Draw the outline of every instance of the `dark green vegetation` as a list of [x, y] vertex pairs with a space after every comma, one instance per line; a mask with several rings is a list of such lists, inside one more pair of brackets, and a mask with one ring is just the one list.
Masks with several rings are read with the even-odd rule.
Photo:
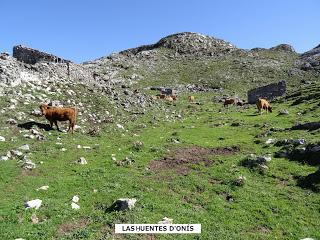
[[[78, 130], [74, 135], [61, 133], [54, 130], [46, 131], [42, 130], [47, 140], [43, 141], [25, 139], [17, 126], [11, 126], [5, 123], [8, 118], [13, 116], [14, 112], [8, 112], [0, 116], [1, 126], [0, 136], [6, 136], [6, 142], [0, 142], [0, 152], [3, 154], [26, 143], [30, 145], [31, 159], [37, 164], [37, 168], [30, 171], [22, 170], [17, 160], [2, 161], [0, 171], [0, 239], [14, 239], [19, 237], [27, 239], [227, 239], [298, 239], [307, 237], [320, 238], [319, 207], [320, 197], [317, 182], [311, 187], [298, 185], [304, 179], [315, 179], [309, 176], [316, 172], [319, 166], [312, 166], [283, 158], [273, 158], [268, 165], [269, 169], [263, 172], [243, 166], [243, 161], [251, 152], [258, 155], [273, 154], [282, 148], [264, 143], [269, 138], [278, 140], [304, 138], [307, 143], [315, 143], [319, 140], [320, 130], [288, 130], [295, 124], [310, 121], [319, 121], [319, 85], [310, 85], [302, 88], [285, 99], [273, 104], [274, 113], [258, 115], [255, 106], [244, 108], [223, 108], [222, 104], [212, 101], [214, 95], [210, 93], [195, 94], [197, 102], [201, 105], [187, 103], [186, 96], [180, 96], [176, 104], [172, 105], [161, 101], [160, 107], [138, 116], [113, 109], [99, 94], [89, 93], [77, 97], [95, 113], [107, 110], [114, 114], [114, 122], [101, 124], [101, 131], [92, 137], [87, 131], [82, 132]], [[202, 223], [202, 235], [114, 235], [114, 223], [156, 223], [166, 216], [173, 219], [175, 223]], [[122, 197], [137, 198], [136, 207], [129, 211], [121, 212], [107, 211], [115, 200]], [[229, 148], [236, 147], [240, 150], [229, 154], [207, 155], [196, 162], [204, 148]], [[43, 204], [38, 210], [24, 209], [24, 202], [36, 198], [43, 200]], [[166, 155], [175, 160], [185, 159], [184, 163], [167, 166], [163, 159]], [[71, 197], [79, 194], [80, 211], [71, 209]], [[18, 110], [27, 113], [38, 106], [18, 104]], [[116, 163], [127, 157], [134, 159], [133, 164], [123, 166]], [[239, 176], [245, 176], [246, 180], [244, 186], [237, 186], [235, 182]], [[83, 156], [88, 160], [88, 165], [79, 165], [74, 162]], [[9, 106], [5, 95], [0, 102], [0, 108]], [[289, 109], [289, 115], [278, 116], [280, 109]], [[143, 147], [139, 149], [132, 147], [137, 140], [143, 142]], [[39, 219], [39, 223], [32, 224], [30, 218], [34, 213]], [[181, 149], [195, 149], [199, 149], [183, 156]], [[35, 191], [42, 185], [49, 185], [48, 191]], [[90, 146], [91, 149], [78, 149], [77, 145]], [[125, 130], [115, 127], [118, 122], [122, 123]], [[44, 118], [33, 118], [38, 122], [46, 123]], [[114, 153], [117, 161], [111, 160]], [[61, 151], [61, 147], [66, 148], [65, 152]], [[188, 73], [185, 78], [193, 76]], [[212, 63], [208, 68], [214, 68]], [[276, 131], [269, 130], [277, 127]]]

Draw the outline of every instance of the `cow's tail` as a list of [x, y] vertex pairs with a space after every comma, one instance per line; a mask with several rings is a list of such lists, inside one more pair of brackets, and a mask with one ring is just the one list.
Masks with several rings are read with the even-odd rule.
[[73, 122], [71, 124], [71, 130], [73, 134], [74, 130], [77, 118], [77, 109], [75, 108], [73, 108], [74, 110]]

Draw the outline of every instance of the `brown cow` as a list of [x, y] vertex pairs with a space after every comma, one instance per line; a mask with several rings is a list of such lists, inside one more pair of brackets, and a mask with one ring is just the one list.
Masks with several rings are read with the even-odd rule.
[[231, 98], [229, 99], [225, 99], [224, 103], [224, 107], [226, 107], [228, 105], [236, 105], [237, 102], [236, 99]]
[[153, 101], [154, 100], [157, 100], [161, 98], [158, 96], [152, 96]]
[[166, 95], [164, 94], [157, 94], [156, 97], [157, 95], [158, 99], [165, 99], [166, 97]]
[[188, 97], [188, 101], [190, 102], [194, 102], [195, 98], [195, 97], [191, 95], [189, 96]]
[[244, 106], [246, 104], [245, 100], [241, 100], [241, 99], [237, 101], [236, 105], [239, 106]]
[[53, 107], [49, 106], [46, 104], [42, 104], [41, 106], [40, 104], [40, 109], [43, 116], [48, 120], [49, 120], [51, 128], [53, 127], [53, 122], [56, 126], [58, 131], [60, 131], [58, 125], [57, 121], [69, 121], [69, 125], [68, 132], [71, 130], [72, 134], [74, 131], [76, 120], [77, 110], [74, 108], [69, 108]]
[[268, 112], [272, 113], [272, 108], [269, 103], [266, 99], [259, 98], [257, 104], [258, 112], [259, 110], [260, 114], [262, 114], [262, 110], [263, 108], [266, 112], [267, 114]]
[[172, 96], [167, 96], [166, 95], [165, 100], [172, 103], [173, 101], [174, 103], [174, 100]]

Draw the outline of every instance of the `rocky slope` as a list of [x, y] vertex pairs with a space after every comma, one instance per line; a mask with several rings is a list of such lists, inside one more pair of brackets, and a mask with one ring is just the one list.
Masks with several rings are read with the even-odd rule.
[[44, 61], [40, 61], [34, 64], [27, 64], [5, 54], [0, 55], [0, 87], [15, 86], [24, 82], [61, 81], [67, 80], [79, 84], [84, 84], [109, 94], [122, 87], [130, 87], [138, 89], [154, 86], [161, 86], [174, 87], [181, 91], [193, 91], [204, 90], [215, 91], [219, 94], [224, 93], [238, 93], [245, 96], [248, 89], [268, 83], [286, 80], [289, 88], [293, 88], [302, 82], [311, 82], [319, 80], [319, 46], [305, 53], [300, 55], [295, 52], [292, 46], [283, 44], [268, 49], [256, 48], [249, 50], [240, 49], [225, 41], [196, 33], [185, 32], [168, 36], [161, 39], [156, 43], [126, 50], [92, 61], [81, 64], [69, 63], [69, 67], [64, 63], [59, 63]]
[[245, 95], [247, 90], [254, 87], [281, 80], [286, 80], [288, 84], [289, 88], [293, 88], [302, 81], [316, 81], [320, 75], [317, 69], [307, 69], [304, 67], [306, 63], [302, 56], [295, 52], [293, 47], [287, 44], [283, 44], [267, 49], [257, 48], [250, 50], [245, 50], [237, 48], [228, 42], [199, 34], [186, 32], [188, 33], [180, 33], [168, 36], [162, 39], [157, 43], [127, 50], [89, 62], [84, 63], [84, 66], [93, 71], [97, 72], [100, 78], [105, 79], [115, 78], [134, 85], [138, 87], [149, 87], [153, 85], [163, 85], [177, 88], [183, 91], [187, 91], [191, 89], [202, 89], [211, 90], [219, 92], [235, 92]]

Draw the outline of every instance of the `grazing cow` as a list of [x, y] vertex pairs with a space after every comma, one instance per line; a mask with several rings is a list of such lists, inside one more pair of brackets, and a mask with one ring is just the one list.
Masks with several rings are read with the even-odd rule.
[[238, 100], [240, 101], [237, 101], [236, 105], [239, 106], [243, 106], [247, 103], [243, 100]]
[[237, 103], [236, 99], [231, 98], [229, 99], [225, 99], [224, 102], [224, 107], [228, 106], [229, 105], [236, 105]]
[[166, 97], [166, 95], [164, 94], [157, 94], [156, 97], [157, 95], [158, 99], [165, 99]]
[[152, 99], [155, 100], [160, 99], [160, 97], [158, 96], [152, 96]]
[[174, 100], [172, 96], [167, 96], [166, 95], [165, 100], [172, 103], [173, 101], [174, 103]]
[[188, 101], [190, 102], [194, 102], [195, 101], [195, 97], [191, 95], [192, 96], [188, 96]]
[[269, 103], [266, 99], [259, 98], [257, 104], [258, 112], [259, 110], [260, 114], [262, 114], [262, 110], [265, 110], [267, 114], [268, 112], [272, 113], [272, 108]]
[[177, 99], [177, 95], [171, 95], [171, 97], [173, 100], [174, 101], [178, 100]]
[[42, 104], [41, 106], [40, 104], [40, 109], [43, 116], [48, 120], [49, 120], [51, 128], [53, 127], [53, 122], [56, 126], [58, 131], [60, 131], [58, 125], [57, 121], [69, 121], [69, 125], [68, 132], [71, 130], [72, 134], [74, 131], [76, 120], [77, 110], [74, 108], [69, 108], [53, 107], [49, 106], [46, 104]]

